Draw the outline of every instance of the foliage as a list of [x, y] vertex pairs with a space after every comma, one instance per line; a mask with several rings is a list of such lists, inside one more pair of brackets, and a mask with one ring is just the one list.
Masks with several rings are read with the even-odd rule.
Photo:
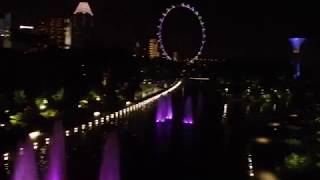
[[304, 155], [293, 153], [290, 154], [290, 155], [285, 158], [285, 165], [288, 169], [292, 170], [296, 170], [303, 169], [307, 167], [311, 164], [311, 162], [310, 158]]
[[23, 90], [18, 90], [14, 91], [14, 96], [13, 98], [15, 103], [18, 104], [23, 104], [27, 102], [27, 98], [25, 94], [25, 91]]
[[288, 145], [295, 146], [301, 146], [302, 144], [301, 140], [300, 140], [293, 138], [289, 138], [291, 139], [286, 139], [285, 141]]
[[40, 115], [48, 119], [49, 118], [53, 118], [57, 116], [58, 112], [57, 110], [53, 109], [47, 109], [49, 110], [45, 110], [45, 111], [40, 113]]
[[60, 88], [62, 89], [59, 89], [56, 93], [52, 95], [52, 99], [55, 101], [62, 101], [63, 100], [65, 91], [64, 88]]
[[19, 125], [21, 126], [26, 125], [22, 122], [23, 118], [23, 113], [21, 112], [18, 113], [14, 115], [12, 115], [8, 118], [10, 118], [10, 123], [13, 125]]
[[42, 107], [46, 107], [48, 103], [48, 100], [45, 98], [36, 98], [35, 101], [35, 103], [40, 110], [41, 110], [45, 109]]

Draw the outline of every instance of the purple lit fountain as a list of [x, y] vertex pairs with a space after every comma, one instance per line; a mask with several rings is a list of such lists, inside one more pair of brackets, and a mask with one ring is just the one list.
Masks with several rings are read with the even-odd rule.
[[13, 174], [12, 180], [36, 180], [40, 179], [38, 177], [37, 165], [36, 162], [35, 153], [33, 149], [32, 143], [28, 140], [23, 147], [23, 149], [20, 149], [19, 154], [18, 152], [17, 158], [15, 162], [15, 166]]
[[189, 96], [186, 101], [185, 104], [184, 118], [183, 121], [184, 124], [193, 124], [193, 120], [192, 105], [192, 100], [190, 96]]
[[166, 98], [166, 119], [168, 120], [172, 120], [173, 118], [172, 102], [172, 98], [169, 94]]
[[100, 166], [100, 171], [99, 180], [120, 180], [120, 166], [119, 157], [120, 159], [119, 150], [119, 144], [118, 137], [116, 133], [112, 133], [107, 139], [105, 144], [102, 156], [103, 157], [101, 167]]
[[173, 118], [172, 103], [172, 99], [170, 95], [169, 96], [163, 97], [160, 98], [158, 103], [156, 115], [156, 122], [159, 123], [166, 122], [166, 120], [172, 120]]
[[65, 180], [65, 153], [64, 134], [64, 130], [61, 122], [59, 122], [55, 124], [55, 125], [53, 133], [53, 137], [52, 137], [50, 142], [49, 157], [49, 161], [48, 168], [46, 176], [46, 180]]
[[157, 123], [161, 122], [165, 122], [165, 99], [162, 97], [161, 97], [158, 102], [157, 110], [156, 115], [156, 121]]

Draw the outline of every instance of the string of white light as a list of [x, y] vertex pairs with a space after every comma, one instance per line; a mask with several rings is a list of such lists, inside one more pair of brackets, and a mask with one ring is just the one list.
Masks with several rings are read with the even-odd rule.
[[190, 11], [196, 16], [200, 23], [202, 35], [202, 39], [200, 48], [197, 51], [196, 55], [192, 58], [189, 59], [193, 60], [191, 61], [199, 59], [199, 57], [202, 53], [206, 42], [206, 31], [205, 24], [202, 17], [198, 11], [192, 6], [188, 4], [183, 3], [176, 5], [172, 5], [169, 9], [168, 7], [164, 13], [162, 13], [162, 16], [159, 21], [160, 23], [158, 26], [158, 31], [157, 35], [158, 37], [158, 41], [160, 45], [160, 48], [162, 52], [162, 54], [167, 60], [171, 60], [173, 59], [168, 53], [165, 48], [163, 38], [163, 27], [165, 20], [169, 13], [170, 13], [178, 8], [182, 8], [186, 9]]

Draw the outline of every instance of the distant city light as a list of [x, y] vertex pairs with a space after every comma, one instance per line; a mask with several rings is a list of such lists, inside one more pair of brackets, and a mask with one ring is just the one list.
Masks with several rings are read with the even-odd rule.
[[41, 132], [40, 131], [37, 131], [29, 133], [29, 135], [30, 139], [34, 140], [38, 138], [41, 134]]
[[259, 137], [255, 139], [256, 142], [260, 144], [267, 144], [271, 143], [271, 140], [269, 138], [265, 137]]
[[38, 149], [38, 142], [34, 142], [33, 145], [33, 149], [36, 150]]
[[67, 137], [70, 136], [70, 132], [71, 131], [67, 130], [66, 129], [65, 134]]
[[19, 28], [22, 29], [26, 29], [33, 30], [34, 28], [34, 26], [32, 26], [20, 25]]
[[48, 145], [50, 144], [50, 138], [45, 138], [45, 144]]
[[277, 122], [273, 122], [269, 124], [269, 126], [274, 127], [279, 127], [281, 124]]
[[8, 161], [9, 159], [9, 153], [5, 153], [4, 155], [3, 153], [4, 161]]
[[40, 105], [39, 108], [40, 110], [44, 110], [48, 107], [45, 105]]
[[130, 101], [126, 101], [126, 106], [130, 106], [132, 103]]
[[94, 112], [94, 117], [97, 117], [101, 115], [101, 113], [99, 112]]
[[289, 115], [289, 117], [295, 118], [298, 117], [298, 114], [293, 114]]

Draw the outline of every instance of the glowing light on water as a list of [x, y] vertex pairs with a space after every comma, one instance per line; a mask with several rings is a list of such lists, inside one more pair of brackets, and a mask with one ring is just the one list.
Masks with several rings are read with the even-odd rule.
[[100, 171], [99, 180], [120, 180], [120, 164], [119, 157], [120, 159], [119, 146], [119, 142], [118, 137], [116, 133], [112, 133], [107, 139], [105, 144], [102, 157], [103, 157], [102, 163], [100, 169]]
[[24, 144], [23, 148], [23, 152], [19, 151], [17, 154], [17, 157], [15, 161], [14, 171], [13, 173], [12, 180], [39, 180], [37, 166], [36, 160], [35, 153], [33, 150], [33, 146], [31, 142], [29, 141], [28, 141]]
[[229, 104], [224, 104], [223, 113], [222, 117], [222, 121], [224, 124], [227, 118], [228, 106], [228, 105]]
[[190, 96], [189, 96], [186, 101], [185, 104], [184, 116], [183, 123], [186, 124], [193, 124], [193, 119], [192, 100]]
[[50, 145], [49, 156], [49, 163], [47, 171], [45, 180], [64, 180], [65, 178], [65, 152], [64, 135], [64, 131], [62, 125], [62, 123], [56, 123], [53, 131], [53, 135], [52, 140]]
[[165, 106], [165, 99], [163, 98], [161, 98], [158, 102], [157, 110], [156, 115], [156, 122], [165, 122], [165, 115], [166, 111]]
[[41, 135], [40, 131], [37, 131], [29, 133], [29, 137], [31, 140], [35, 140], [36, 139]]
[[172, 107], [173, 109], [172, 104], [172, 98], [169, 94], [166, 98], [166, 111], [167, 109], [166, 115], [166, 119], [171, 120], [173, 119], [173, 111]]
[[34, 142], [33, 145], [33, 149], [36, 150], [38, 149], [38, 142]]
[[70, 136], [70, 132], [71, 131], [67, 130], [66, 129], [65, 134], [67, 137]]
[[100, 112], [94, 112], [94, 117], [98, 117], [102, 114]]
[[248, 154], [248, 168], [249, 172], [248, 172], [250, 177], [254, 177], [255, 176], [253, 164], [253, 159], [251, 154]]
[[258, 137], [254, 140], [258, 143], [261, 144], [267, 144], [271, 143], [271, 139], [270, 139], [266, 137]]
[[50, 138], [45, 138], [45, 144], [48, 145], [50, 144]]
[[9, 153], [5, 153], [4, 155], [3, 153], [4, 161], [8, 161], [9, 159]]

